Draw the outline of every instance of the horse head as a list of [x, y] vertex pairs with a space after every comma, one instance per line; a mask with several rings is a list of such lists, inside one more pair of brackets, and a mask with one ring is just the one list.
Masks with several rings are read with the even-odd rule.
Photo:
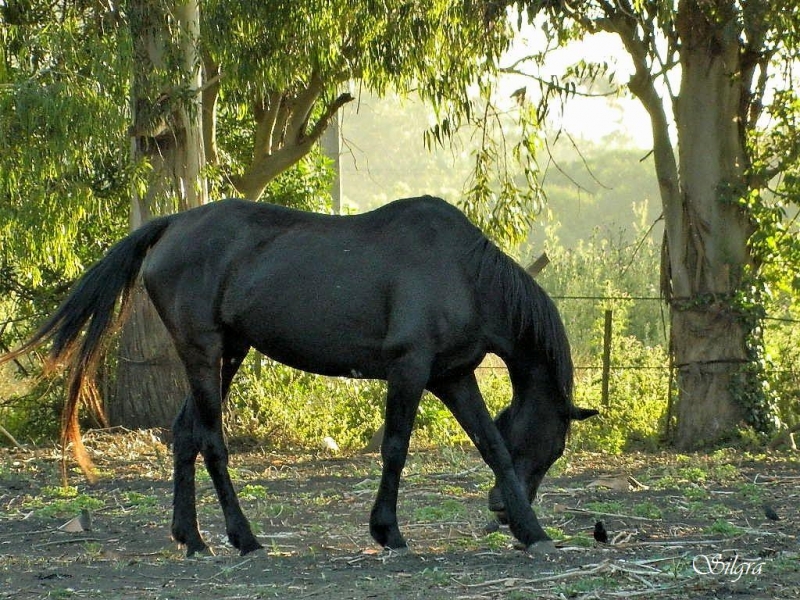
[[[598, 414], [597, 410], [578, 407], [563, 401], [554, 390], [532, 385], [517, 389], [510, 405], [497, 415], [495, 422], [511, 455], [516, 473], [529, 501], [533, 501], [543, 477], [555, 461], [563, 454], [571, 422], [584, 420]], [[496, 483], [489, 492], [489, 507], [501, 523], [507, 523], [504, 501]]]

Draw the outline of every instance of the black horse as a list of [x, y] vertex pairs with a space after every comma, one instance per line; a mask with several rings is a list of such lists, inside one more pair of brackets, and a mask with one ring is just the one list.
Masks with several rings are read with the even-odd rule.
[[[441, 399], [468, 434], [496, 477], [489, 505], [526, 547], [552, 547], [530, 505], [545, 472], [563, 452], [570, 423], [597, 413], [572, 406], [573, 369], [567, 336], [554, 304], [526, 272], [488, 240], [460, 211], [440, 199], [426, 197], [400, 200], [366, 214], [345, 217], [314, 214], [245, 201], [226, 200], [151, 221], [112, 247], [80, 280], [58, 310], [14, 356], [52, 338], [51, 364], [70, 359], [71, 372], [63, 423], [65, 440], [73, 440], [78, 461], [87, 473], [92, 469], [77, 431], [77, 405], [82, 397], [91, 396], [91, 383], [103, 336], [114, 323], [118, 299], [124, 305], [141, 271], [146, 290], [173, 339], [186, 371], [191, 390], [174, 423], [174, 504], [172, 535], [191, 554], [208, 549], [198, 530], [195, 500], [195, 460], [201, 453], [223, 509], [229, 541], [244, 554], [262, 548], [241, 509], [227, 469], [228, 453], [222, 430], [222, 405], [234, 375], [251, 346], [286, 365], [324, 375], [383, 379], [388, 382], [381, 482], [370, 518], [370, 534], [381, 545], [395, 550], [407, 547], [396, 518], [398, 488], [418, 404], [425, 389]], [[479, 391], [474, 371], [489, 351], [501, 356], [509, 370], [514, 395], [509, 406], [493, 422]]]

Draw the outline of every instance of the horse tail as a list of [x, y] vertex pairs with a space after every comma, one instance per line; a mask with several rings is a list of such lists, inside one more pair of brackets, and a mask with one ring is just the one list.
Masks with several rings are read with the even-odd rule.
[[[102, 415], [99, 396], [95, 383], [97, 365], [105, 335], [121, 320], [145, 257], [149, 249], [156, 244], [171, 222], [172, 217], [162, 217], [146, 224], [113, 246], [101, 260], [95, 264], [81, 277], [56, 311], [32, 336], [24, 345], [12, 352], [0, 357], [0, 365], [30, 351], [48, 341], [53, 341], [44, 369], [49, 372], [66, 363], [69, 368], [67, 395], [61, 417], [61, 439], [63, 449], [72, 441], [75, 459], [90, 482], [96, 482], [93, 464], [81, 439], [78, 417], [78, 407], [83, 402]], [[62, 457], [62, 474], [66, 477], [66, 459]], [[120, 311], [114, 311], [119, 301]]]

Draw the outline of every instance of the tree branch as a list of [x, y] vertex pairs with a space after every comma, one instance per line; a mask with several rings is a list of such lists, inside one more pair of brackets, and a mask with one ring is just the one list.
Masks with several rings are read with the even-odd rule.
[[241, 176], [232, 179], [234, 185], [239, 193], [245, 197], [256, 201], [263, 193], [270, 181], [279, 174], [296, 163], [305, 156], [319, 139], [333, 117], [341, 107], [355, 98], [348, 93], [343, 93], [327, 105], [321, 116], [309, 132], [294, 136], [286, 135], [282, 144], [270, 153], [262, 153], [254, 156], [253, 162]]
[[284, 94], [280, 92], [272, 92], [265, 98], [259, 94], [254, 103], [254, 117], [256, 124], [253, 153], [254, 158], [263, 155], [271, 155], [275, 149], [275, 132], [278, 121], [278, 116], [283, 102]]
[[220, 87], [220, 73], [219, 66], [207, 51], [202, 51], [202, 59], [206, 82], [201, 89], [202, 117], [202, 128], [204, 149], [207, 163], [213, 165], [218, 165], [219, 160], [216, 136], [216, 108]]
[[291, 105], [291, 116], [287, 124], [286, 137], [286, 141], [289, 143], [301, 142], [306, 132], [306, 127], [308, 123], [314, 103], [316, 102], [323, 90], [323, 81], [315, 71], [310, 77], [308, 85], [298, 93]]
[[334, 115], [346, 104], [354, 100], [354, 98], [348, 91], [341, 94], [332, 102], [328, 105], [323, 114], [311, 130], [307, 134], [306, 139], [312, 144], [318, 140], [324, 132]]
[[596, 98], [608, 97], [617, 95], [617, 90], [602, 93], [582, 92], [577, 89], [569, 88], [557, 84], [552, 81], [547, 81], [536, 75], [522, 71], [513, 67], [499, 69], [500, 73], [510, 74], [525, 77], [533, 80], [540, 84], [558, 92], [581, 97]]

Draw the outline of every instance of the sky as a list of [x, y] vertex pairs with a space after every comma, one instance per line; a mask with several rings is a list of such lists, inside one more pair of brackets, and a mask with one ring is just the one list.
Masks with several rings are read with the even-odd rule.
[[[598, 141], [611, 134], [620, 133], [632, 139], [632, 145], [648, 150], [653, 146], [649, 117], [641, 103], [625, 92], [622, 96], [607, 98], [598, 97], [590, 98], [576, 96], [569, 99], [563, 110], [553, 111], [549, 118], [551, 128], [562, 126], [575, 137]], [[617, 84], [625, 84], [633, 71], [632, 63], [617, 37], [611, 34], [599, 33], [574, 42], [567, 47], [552, 51], [542, 74], [546, 79], [551, 75], [560, 75], [568, 65], [576, 64], [580, 59], [599, 63], [607, 62], [616, 76]], [[506, 59], [510, 64], [520, 57], [543, 48], [546, 42], [541, 31], [530, 29], [520, 36]], [[503, 84], [510, 92], [525, 84], [525, 80], [521, 78], [510, 78]]]
[[[433, 178], [429, 172], [442, 168], [441, 150], [430, 154], [423, 146], [423, 132], [433, 125], [432, 116], [426, 119], [418, 101], [375, 98], [362, 91], [356, 102], [347, 105], [343, 111], [342, 130], [344, 145], [341, 156], [346, 202], [355, 202], [364, 210], [366, 202], [379, 204], [404, 194], [413, 195], [421, 191], [459, 196], [464, 186], [455, 186], [443, 181], [439, 190], [428, 189]], [[624, 93], [608, 97], [571, 97], [564, 103], [553, 103], [546, 128], [551, 131], [564, 130], [580, 145], [582, 140], [597, 143], [608, 144], [612, 136], [617, 144], [641, 149], [644, 156], [653, 146], [649, 117], [639, 101]], [[544, 69], [539, 75], [547, 79], [552, 75], [561, 75], [566, 67], [583, 58], [595, 62], [608, 62], [620, 85], [629, 79], [632, 69], [631, 61], [617, 37], [610, 34], [595, 34], [562, 49], [553, 50]], [[539, 29], [530, 28], [521, 35], [502, 63], [505, 67], [513, 64], [521, 57], [540, 51], [548, 43]], [[514, 105], [511, 93], [523, 86], [527, 87], [529, 101], [535, 101], [539, 83], [520, 76], [505, 75], [498, 82], [498, 101]], [[406, 124], [402, 131], [389, 131], [381, 125], [380, 114], [396, 116], [407, 113]], [[404, 154], [411, 152], [420, 157], [415, 167], [417, 175], [409, 178], [407, 161], [397, 161], [398, 152]], [[575, 153], [571, 143], [563, 135], [554, 151]], [[379, 151], [363, 135], [375, 135], [388, 137]], [[456, 154], [471, 156], [472, 149], [466, 143], [455, 150]], [[463, 168], [465, 160], [450, 165], [450, 170]], [[471, 172], [471, 166], [458, 181], [462, 185]], [[368, 183], [365, 179], [374, 182], [372, 189], [357, 189]]]

